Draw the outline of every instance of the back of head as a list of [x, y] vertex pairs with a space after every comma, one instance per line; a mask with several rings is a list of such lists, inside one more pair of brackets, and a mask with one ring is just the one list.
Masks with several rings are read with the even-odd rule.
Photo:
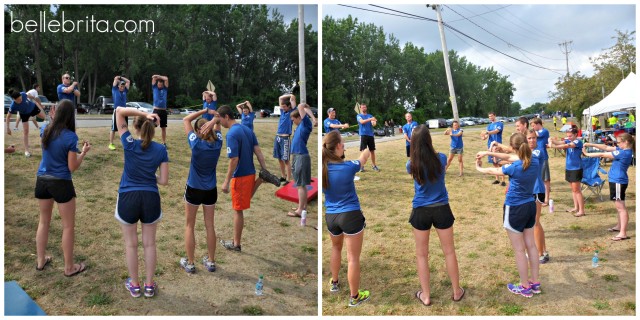
[[532, 120], [532, 124], [535, 124], [542, 125], [543, 123], [541, 118], [535, 118]]
[[155, 132], [155, 123], [145, 117], [141, 116], [137, 116], [134, 120], [133, 126], [138, 132], [142, 141], [141, 146], [144, 151], [151, 145]]
[[199, 132], [203, 125], [207, 123], [208, 122], [205, 118], [201, 118], [197, 120], [194, 127], [196, 135], [200, 138], [206, 141], [210, 142], [218, 140], [218, 138], [214, 131], [215, 130], [210, 130], [207, 134], [203, 136]]
[[523, 163], [524, 171], [528, 168], [531, 162], [532, 152], [528, 145], [527, 140], [525, 135], [521, 133], [514, 133], [510, 138], [510, 145]]
[[16, 99], [21, 95], [19, 90], [13, 88], [9, 90], [8, 94], [11, 98], [15, 100]]
[[525, 117], [519, 117], [516, 121], [520, 123], [526, 127], [528, 130], [529, 126], [529, 122], [527, 118]]
[[300, 114], [298, 109], [297, 109], [293, 111], [292, 112], [290, 116], [296, 118], [300, 118]]
[[223, 105], [217, 109], [217, 111], [221, 118], [226, 118], [227, 116], [231, 118], [231, 108], [227, 105]]
[[334, 130], [326, 134], [323, 139], [322, 150], [322, 164], [323, 186], [325, 189], [329, 188], [328, 175], [328, 162], [341, 162], [343, 158], [336, 154], [336, 149], [341, 142], [342, 138], [339, 132]]
[[51, 141], [54, 139], [65, 129], [75, 132], [75, 108], [73, 102], [67, 99], [62, 99], [64, 100], [59, 101], [56, 108], [55, 116], [51, 122], [46, 128], [43, 133], [42, 140], [42, 144], [44, 149], [46, 149]]
[[410, 146], [410, 172], [415, 181], [421, 185], [425, 183], [424, 177], [423, 175], [426, 168], [427, 171], [427, 179], [432, 182], [436, 181], [438, 177], [442, 172], [442, 167], [438, 155], [433, 146], [430, 132], [427, 126], [422, 124], [416, 128], [412, 134]]

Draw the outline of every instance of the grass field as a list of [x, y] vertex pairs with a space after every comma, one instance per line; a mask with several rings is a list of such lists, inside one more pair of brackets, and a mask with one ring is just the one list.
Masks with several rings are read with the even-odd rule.
[[[182, 124], [169, 123], [168, 134], [170, 178], [168, 186], [160, 186], [163, 214], [157, 233], [158, 261], [156, 276], [159, 287], [158, 295], [152, 299], [132, 298], [124, 286], [127, 273], [124, 257], [124, 244], [119, 223], [113, 218], [118, 186], [123, 166], [123, 153], [120, 143], [116, 151], [107, 150], [109, 128], [81, 128], [77, 130], [80, 141], [87, 140], [92, 143], [92, 149], [73, 178], [77, 196], [75, 255], [76, 261], [83, 261], [89, 266], [87, 271], [73, 278], [64, 278], [61, 246], [61, 220], [55, 208], [47, 253], [53, 256], [53, 264], [42, 272], [35, 271], [35, 236], [39, 214], [37, 201], [33, 196], [36, 172], [42, 156], [37, 132], [31, 126], [32, 157], [28, 159], [23, 156], [22, 134], [5, 135], [5, 145], [15, 144], [18, 152], [5, 156], [5, 230], [4, 281], [16, 280], [49, 315], [317, 315], [317, 255], [317, 200], [310, 202], [307, 228], [299, 227], [299, 219], [287, 217], [286, 212], [296, 204], [274, 197], [276, 187], [264, 183], [253, 198], [251, 209], [246, 211], [242, 253], [229, 252], [219, 245], [216, 254], [218, 269], [215, 273], [208, 273], [199, 261], [206, 252], [204, 225], [200, 208], [196, 225], [196, 274], [188, 275], [179, 265], [179, 258], [186, 255], [184, 245], [184, 209], [183, 194], [191, 156]], [[230, 195], [219, 192], [215, 221], [217, 236], [224, 239], [232, 239], [232, 212]], [[271, 155], [276, 122], [255, 123], [255, 130], [269, 168], [272, 172], [279, 172], [277, 161]], [[218, 186], [224, 180], [229, 160], [223, 149], [217, 169]], [[254, 296], [254, 287], [260, 273], [265, 276], [265, 296]], [[314, 133], [308, 144], [312, 159], [317, 159], [317, 141]], [[139, 243], [140, 274], [144, 275], [141, 242]], [[313, 160], [312, 175], [317, 176], [317, 163]], [[160, 141], [160, 130], [156, 130], [156, 141]]]
[[[360, 173], [356, 186], [367, 224], [361, 258], [361, 288], [371, 290], [371, 300], [356, 308], [348, 308], [348, 287], [346, 277], [346, 250], [343, 250], [342, 266], [340, 274], [341, 290], [336, 294], [330, 293], [327, 283], [330, 276], [329, 263], [331, 244], [327, 231], [322, 229], [322, 314], [327, 315], [635, 315], [636, 263], [636, 167], [631, 167], [628, 172], [630, 178], [626, 202], [630, 217], [628, 233], [632, 240], [616, 242], [609, 240], [614, 235], [606, 230], [615, 225], [617, 214], [613, 204], [607, 200], [608, 184], [603, 191], [606, 201], [600, 202], [591, 197], [586, 202], [586, 217], [576, 218], [564, 211], [572, 206], [569, 184], [564, 181], [565, 158], [550, 151], [551, 183], [551, 197], [555, 203], [555, 213], [549, 213], [547, 208], [543, 208], [541, 221], [546, 233], [546, 244], [552, 260], [539, 268], [543, 292], [529, 299], [507, 292], [506, 283], [519, 281], [513, 252], [502, 225], [502, 210], [505, 188], [491, 184], [493, 177], [483, 175], [475, 170], [474, 160], [476, 151], [486, 150], [486, 142], [479, 139], [479, 131], [468, 131], [464, 137], [464, 177], [458, 177], [457, 161], [451, 164], [446, 179], [451, 207], [456, 218], [454, 232], [462, 286], [467, 290], [463, 302], [455, 303], [451, 301], [451, 287], [444, 265], [444, 259], [436, 233], [431, 231], [430, 248], [431, 293], [432, 307], [423, 307], [413, 295], [420, 288], [415, 263], [415, 247], [412, 228], [408, 222], [413, 194], [413, 180], [405, 171], [406, 158], [403, 139], [377, 144], [376, 156], [381, 172], [373, 172], [367, 162], [365, 173]], [[450, 138], [440, 132], [433, 134], [434, 146], [439, 152], [448, 153]], [[591, 258], [595, 249], [600, 250], [601, 263], [599, 268], [591, 268]], [[347, 147], [347, 159], [358, 158], [358, 147]], [[515, 130], [513, 124], [508, 124], [503, 136], [507, 137]], [[558, 132], [551, 132], [552, 136], [565, 136]], [[554, 128], [549, 122], [546, 127]]]

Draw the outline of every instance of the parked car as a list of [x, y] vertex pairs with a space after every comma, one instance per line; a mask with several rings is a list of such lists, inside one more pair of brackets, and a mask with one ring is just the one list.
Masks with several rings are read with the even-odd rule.
[[443, 128], [447, 127], [447, 125], [446, 120], [442, 118], [437, 118], [439, 119], [431, 119], [426, 121], [425, 124], [430, 128]]
[[464, 124], [464, 126], [473, 126], [477, 124], [471, 119], [473, 118], [469, 117], [462, 117], [464, 118], [460, 118], [461, 125], [463, 122]]
[[174, 108], [170, 108], [168, 112], [170, 114], [180, 114], [180, 109]]
[[386, 132], [385, 132], [384, 128], [375, 128], [374, 131], [374, 135], [377, 136], [386, 136]]
[[153, 107], [151, 104], [144, 102], [127, 102], [127, 107], [133, 107], [139, 110], [140, 111], [148, 113], [152, 113], [153, 111]]
[[4, 114], [7, 114], [11, 104], [13, 101], [13, 99], [8, 95], [4, 95]]
[[91, 105], [87, 103], [79, 103], [76, 107], [77, 113], [80, 114], [87, 114], [91, 108]]
[[114, 109], [113, 106], [113, 102], [112, 98], [107, 97], [103, 96], [98, 96], [90, 111], [95, 112], [99, 114], [112, 114]]
[[186, 115], [191, 114], [196, 112], [196, 111], [189, 109], [180, 109], [180, 114]]
[[52, 106], [55, 107], [56, 103], [50, 101], [47, 97], [43, 95], [39, 95], [38, 97], [40, 100], [42, 106], [43, 106], [45, 113], [49, 114], [48, 113]]
[[264, 109], [259, 109], [256, 113], [257, 116], [262, 117], [270, 117], [272, 112], [270, 110]]

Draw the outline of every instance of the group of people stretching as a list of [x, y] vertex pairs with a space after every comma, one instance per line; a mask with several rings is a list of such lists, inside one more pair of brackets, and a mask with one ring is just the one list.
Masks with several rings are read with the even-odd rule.
[[[628, 134], [618, 136], [618, 147], [587, 143], [583, 144], [578, 138], [576, 130], [568, 130], [565, 140], [550, 138], [547, 130], [542, 127], [542, 120], [538, 118], [532, 120], [532, 128], [529, 130], [529, 120], [523, 117], [516, 121], [516, 132], [509, 139], [508, 144], [503, 146], [501, 136], [503, 125], [495, 121], [495, 114], [490, 112], [491, 125], [481, 133], [481, 139], [488, 139], [488, 150], [476, 153], [476, 171], [497, 177], [494, 184], [507, 184], [498, 180], [508, 175], [509, 181], [503, 208], [503, 224], [513, 249], [519, 277], [519, 282], [507, 284], [507, 289], [513, 293], [529, 298], [543, 290], [539, 279], [539, 264], [550, 261], [544, 238], [544, 231], [540, 222], [541, 209], [549, 200], [549, 171], [547, 147], [567, 149], [566, 179], [573, 187], [577, 181], [578, 191], [582, 173], [579, 160], [581, 155], [614, 159], [609, 174], [611, 198], [618, 212], [618, 224], [608, 230], [619, 233], [611, 240], [616, 241], [628, 239], [626, 232], [628, 217], [625, 205], [625, 191], [628, 184], [627, 170], [632, 160], [634, 137]], [[420, 289], [414, 295], [425, 306], [431, 306], [428, 259], [428, 244], [431, 226], [435, 227], [440, 240], [445, 259], [445, 263], [452, 287], [451, 300], [460, 301], [466, 292], [460, 285], [458, 268], [453, 235], [454, 216], [450, 207], [445, 182], [445, 174], [454, 156], [459, 154], [460, 174], [463, 175], [462, 154], [462, 132], [457, 122], [444, 133], [451, 136], [451, 149], [448, 157], [434, 149], [430, 131], [425, 125], [412, 125], [411, 114], [406, 114], [408, 131], [405, 135], [409, 160], [406, 165], [407, 171], [414, 180], [414, 195], [409, 222], [412, 226], [416, 247], [416, 260]], [[354, 184], [354, 177], [370, 156], [370, 151], [365, 147], [357, 160], [344, 161], [344, 140], [338, 131], [330, 131], [324, 137], [322, 147], [322, 171], [326, 213], [325, 217], [332, 244], [330, 263], [330, 292], [340, 291], [339, 273], [343, 243], [346, 242], [348, 262], [347, 273], [350, 295], [348, 307], [356, 306], [370, 299], [370, 292], [360, 288], [360, 257], [366, 225]], [[573, 192], [574, 211], [577, 217], [584, 216], [584, 200]], [[596, 153], [582, 151], [582, 146], [595, 148], [605, 151]], [[482, 167], [485, 156], [492, 167]]]

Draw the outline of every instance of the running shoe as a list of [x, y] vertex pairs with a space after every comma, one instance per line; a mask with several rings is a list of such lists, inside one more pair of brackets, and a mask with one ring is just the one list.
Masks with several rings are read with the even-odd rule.
[[108, 149], [111, 150], [116, 150], [116, 146], [112, 143], [111, 142], [108, 146]]
[[540, 282], [534, 283], [530, 281], [529, 280], [529, 285], [531, 289], [531, 291], [535, 294], [540, 294], [541, 292], [541, 287]]
[[527, 288], [524, 288], [521, 284], [517, 285], [510, 283], [507, 286], [509, 290], [510, 291], [515, 294], [519, 294], [525, 297], [529, 298], [533, 296], [533, 292], [531, 287]]
[[31, 155], [32, 154], [28, 151], [25, 151], [25, 157], [29, 158]]
[[279, 185], [285, 185], [287, 182], [286, 178], [282, 177], [281, 177], [279, 181]]
[[214, 272], [216, 271], [216, 267], [215, 262], [211, 261], [209, 261], [209, 257], [208, 256], [204, 256], [202, 260], [203, 264], [205, 267], [209, 272]]
[[380, 172], [380, 169], [376, 166], [372, 166], [372, 169], [377, 172]]
[[125, 283], [125, 286], [131, 295], [132, 297], [136, 297], [136, 298], [141, 296], [141, 289], [140, 285], [136, 286], [135, 287], [132, 283], [132, 279], [130, 278], [128, 278]]
[[235, 245], [232, 240], [227, 240], [229, 241], [224, 240], [220, 240], [221, 245], [228, 250], [240, 252], [241, 250], [241, 245]]
[[365, 172], [365, 171], [364, 167], [361, 167], [359, 172]]
[[500, 184], [502, 186], [506, 186], [506, 184], [503, 180]]
[[190, 264], [188, 262], [188, 258], [184, 257], [180, 259], [180, 264], [184, 269], [187, 273], [195, 273], [196, 269], [195, 270], [195, 265], [194, 263]]
[[330, 280], [330, 292], [338, 292], [339, 290], [339, 282], [337, 281]]
[[358, 290], [358, 293], [357, 297], [351, 297], [348, 306], [350, 307], [354, 307], [359, 305], [364, 302], [368, 301], [370, 297], [370, 292], [366, 290]]
[[548, 262], [549, 262], [550, 258], [548, 253], [544, 251], [543, 256], [540, 256], [539, 261], [540, 264], [544, 264]]
[[156, 282], [152, 282], [154, 283], [148, 285], [148, 284], [145, 283], [144, 288], [144, 293], [145, 297], [149, 298], [154, 297], [158, 289]]

